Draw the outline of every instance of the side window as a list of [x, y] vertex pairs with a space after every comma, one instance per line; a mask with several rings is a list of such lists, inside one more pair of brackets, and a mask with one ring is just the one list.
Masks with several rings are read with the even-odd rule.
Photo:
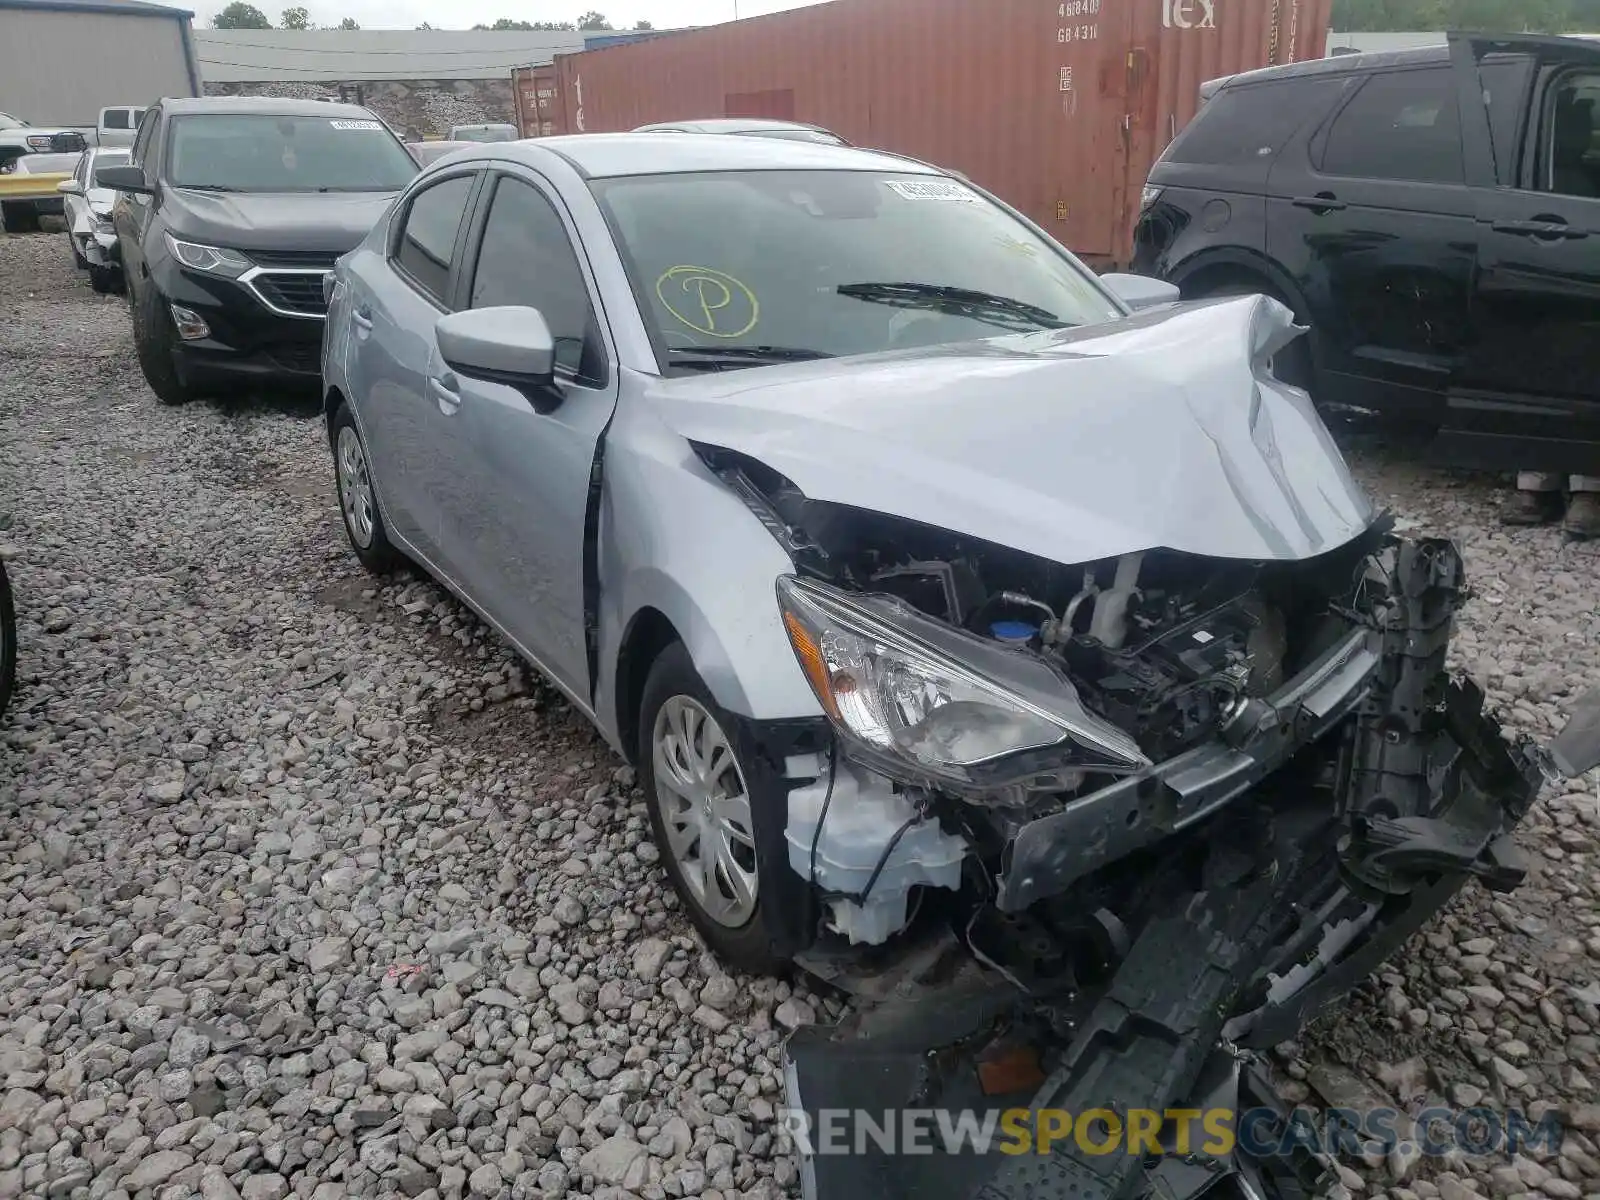
[[129, 110], [124, 108], [108, 108], [103, 115], [103, 124], [106, 129], [119, 130], [125, 130], [131, 128], [129, 121]]
[[441, 304], [446, 303], [454, 246], [476, 175], [468, 174], [449, 178], [416, 194], [410, 203], [393, 254], [395, 263], [416, 285]]
[[1244, 86], [1224, 87], [1205, 104], [1162, 156], [1168, 162], [1215, 165], [1263, 162], [1272, 158], [1307, 120], [1322, 114], [1338, 93], [1344, 77], [1323, 76]]
[[1532, 72], [1533, 60], [1528, 54], [1497, 54], [1487, 55], [1478, 65], [1479, 78], [1490, 125], [1492, 146], [1498, 179], [1502, 182], [1511, 182], [1521, 178], [1517, 152], [1519, 128], [1528, 82]]
[[1538, 186], [1540, 190], [1576, 197], [1600, 198], [1600, 115], [1600, 72], [1572, 72], [1561, 77], [1551, 89], [1545, 112], [1545, 136], [1539, 162]]
[[90, 187], [90, 166], [93, 156], [90, 152], [84, 152], [79, 158], [74, 174], [74, 179], [82, 186], [86, 188]]
[[159, 126], [161, 115], [160, 110], [150, 110], [140, 123], [132, 150], [132, 163], [148, 170], [151, 165], [149, 153], [155, 130]]
[[587, 382], [595, 382], [603, 373], [598, 363], [586, 360], [586, 349], [593, 355], [593, 315], [586, 281], [563, 222], [549, 201], [536, 188], [520, 180], [503, 175], [496, 186], [483, 233], [470, 293], [470, 308], [513, 305], [538, 308], [554, 337], [557, 364]]
[[1327, 135], [1320, 169], [1328, 175], [1441, 183], [1461, 183], [1465, 179], [1454, 76], [1448, 66], [1434, 68], [1373, 74], [1338, 114]]

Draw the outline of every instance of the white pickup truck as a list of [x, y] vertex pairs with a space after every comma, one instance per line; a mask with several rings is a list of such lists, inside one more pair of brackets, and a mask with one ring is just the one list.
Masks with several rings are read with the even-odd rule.
[[18, 161], [29, 155], [76, 154], [89, 147], [131, 146], [145, 106], [120, 105], [101, 108], [96, 126], [33, 126], [21, 118], [0, 111], [0, 220], [7, 232], [31, 232], [38, 229], [39, 216], [62, 212], [57, 185], [70, 176], [70, 169], [66, 174], [50, 170], [17, 169]]

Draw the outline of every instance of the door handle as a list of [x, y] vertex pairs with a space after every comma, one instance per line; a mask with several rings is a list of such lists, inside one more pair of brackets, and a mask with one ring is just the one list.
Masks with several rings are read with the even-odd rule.
[[373, 326], [369, 307], [364, 304], [354, 309], [351, 314], [351, 322], [358, 328], [365, 331], [370, 331]]
[[1321, 192], [1314, 196], [1304, 197], [1294, 197], [1291, 202], [1294, 206], [1308, 209], [1319, 215], [1327, 212], [1343, 210], [1347, 207], [1346, 203], [1337, 199], [1332, 192]]
[[436, 377], [429, 377], [428, 382], [428, 390], [443, 415], [452, 415], [459, 410], [461, 403], [461, 396], [452, 384]]
[[1492, 229], [1497, 232], [1525, 235], [1538, 239], [1551, 241], [1583, 239], [1588, 236], [1588, 230], [1569, 227], [1559, 216], [1539, 215], [1530, 220], [1509, 220], [1492, 222]]

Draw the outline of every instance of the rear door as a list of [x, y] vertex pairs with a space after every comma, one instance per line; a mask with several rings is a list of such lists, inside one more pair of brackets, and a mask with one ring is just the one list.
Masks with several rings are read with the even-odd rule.
[[1458, 69], [1469, 82], [1462, 94], [1481, 94], [1484, 103], [1473, 117], [1486, 128], [1493, 153], [1479, 165], [1486, 185], [1478, 191], [1480, 263], [1473, 300], [1472, 341], [1451, 400], [1449, 454], [1457, 460], [1502, 467], [1513, 445], [1519, 467], [1600, 473], [1600, 47], [1570, 38], [1455, 39], [1452, 47]]
[[1450, 62], [1441, 57], [1348, 76], [1342, 97], [1322, 123], [1278, 159], [1269, 176], [1268, 253], [1300, 281], [1315, 320], [1320, 400], [1436, 418], [1465, 348], [1477, 233], [1473, 193], [1467, 184], [1456, 87]]
[[439, 317], [449, 311], [460, 261], [460, 245], [482, 172], [470, 167], [439, 176], [400, 201], [384, 254], [363, 251], [351, 262], [348, 302], [353, 336], [347, 352], [348, 370], [379, 496], [392, 529], [439, 570], [453, 576], [442, 499], [452, 484], [441, 464], [453, 454], [451, 442], [459, 431], [451, 420], [456, 407], [451, 397], [435, 395], [438, 378], [446, 376], [433, 329]]

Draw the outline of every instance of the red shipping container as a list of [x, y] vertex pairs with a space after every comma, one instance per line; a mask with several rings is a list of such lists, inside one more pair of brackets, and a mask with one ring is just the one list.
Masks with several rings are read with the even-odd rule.
[[763, 116], [817, 123], [853, 141], [958, 170], [1032, 217], [1073, 250], [1098, 264], [1126, 261], [1142, 185], [1155, 158], [1194, 113], [1201, 82], [1233, 72], [1323, 55], [1332, 0], [833, 0], [835, 2], [559, 57], [552, 67], [519, 70], [515, 87], [524, 135], [620, 131], [650, 122], [723, 116]]

